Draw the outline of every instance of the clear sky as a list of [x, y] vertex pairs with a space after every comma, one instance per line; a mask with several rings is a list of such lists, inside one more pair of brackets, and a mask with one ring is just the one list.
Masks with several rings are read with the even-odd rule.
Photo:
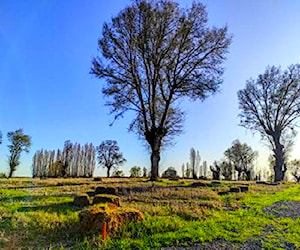
[[[132, 1], [126, 0], [114, 0], [110, 1], [98, 0], [25, 0], [0, 0], [0, 129], [3, 134], [3, 143], [0, 147], [0, 172], [8, 172], [6, 133], [23, 127], [24, 132], [32, 136], [32, 145], [31, 152], [22, 156], [22, 163], [16, 173], [17, 176], [31, 175], [31, 159], [36, 150], [62, 148], [65, 140], [82, 143], [91, 142], [96, 145], [107, 139], [117, 140], [127, 162], [121, 169], [127, 173], [133, 165], [150, 167], [149, 154], [135, 135], [127, 132], [129, 116], [109, 127], [109, 123], [114, 119], [108, 115], [108, 110], [101, 94], [101, 81], [89, 74], [92, 57], [97, 55], [97, 41], [101, 34], [102, 25]], [[209, 25], [220, 26], [227, 24], [230, 32], [234, 37], [225, 65], [224, 81], [221, 92], [203, 102], [185, 102], [183, 107], [186, 111], [185, 132], [176, 138], [176, 145], [163, 152], [160, 171], [172, 165], [181, 173], [181, 165], [189, 160], [189, 151], [192, 146], [199, 151], [202, 158], [210, 163], [223, 157], [223, 153], [235, 139], [248, 143], [252, 148], [259, 151], [258, 167], [267, 165], [268, 149], [260, 141], [260, 137], [239, 126], [237, 91], [244, 88], [246, 80], [263, 72], [268, 65], [272, 65], [285, 67], [291, 64], [300, 63], [300, 1], [289, 0], [207, 0], [202, 2], [207, 6]], [[184, 7], [189, 6], [193, 0], [177, 0]], [[299, 157], [300, 143], [296, 143], [294, 157]], [[105, 171], [100, 167], [95, 174], [105, 175]]]

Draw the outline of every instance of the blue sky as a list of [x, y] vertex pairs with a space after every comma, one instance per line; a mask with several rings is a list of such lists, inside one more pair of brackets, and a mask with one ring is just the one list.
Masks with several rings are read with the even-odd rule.
[[[97, 55], [97, 41], [100, 36], [103, 22], [108, 21], [130, 2], [125, 0], [102, 1], [98, 0], [38, 0], [13, 0], [0, 0], [0, 129], [3, 134], [3, 143], [0, 147], [0, 173], [8, 170], [7, 158], [8, 157], [6, 133], [23, 127], [24, 132], [32, 136], [33, 145], [29, 154], [24, 154], [21, 159], [22, 163], [15, 174], [21, 176], [31, 174], [31, 160], [35, 150], [62, 148], [65, 139], [81, 143], [92, 142], [95, 146], [107, 139], [116, 139], [127, 161], [122, 168], [127, 174], [132, 165], [150, 166], [149, 154], [135, 135], [127, 132], [130, 116], [124, 118], [110, 127], [109, 124], [113, 118], [107, 115], [109, 111], [101, 95], [101, 81], [89, 74], [92, 57]], [[190, 148], [193, 147], [199, 151], [202, 158], [210, 163], [223, 157], [223, 153], [235, 139], [248, 143], [254, 149], [259, 151], [258, 167], [266, 167], [269, 151], [260, 141], [260, 137], [239, 126], [237, 91], [243, 88], [247, 79], [251, 77], [255, 78], [269, 65], [286, 67], [291, 64], [300, 62], [300, 2], [292, 0], [207, 0], [202, 2], [207, 6], [209, 25], [222, 26], [227, 24], [230, 32], [234, 37], [225, 65], [224, 81], [221, 92], [203, 102], [183, 102], [184, 108], [187, 113], [184, 132], [176, 138], [174, 146], [162, 152], [161, 171], [172, 165], [180, 171], [182, 163], [188, 162]], [[299, 157], [300, 144], [296, 143], [293, 157]], [[180, 0], [181, 6], [185, 7], [190, 5], [192, 1]], [[104, 175], [106, 171], [99, 167], [95, 175]]]

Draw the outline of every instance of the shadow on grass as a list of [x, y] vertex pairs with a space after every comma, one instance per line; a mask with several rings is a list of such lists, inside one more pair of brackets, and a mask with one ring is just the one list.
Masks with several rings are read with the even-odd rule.
[[73, 205], [73, 202], [64, 202], [62, 203], [57, 203], [48, 205], [30, 206], [25, 206], [21, 207], [16, 211], [21, 212], [39, 212], [37, 211], [52, 212], [63, 213], [69, 211], [78, 211], [82, 210], [82, 207], [80, 207]]
[[193, 216], [184, 212], [177, 212], [176, 215], [182, 219], [186, 221], [192, 221], [198, 219]]
[[[13, 230], [11, 227], [10, 235], [17, 235], [19, 236], [13, 239], [15, 245], [15, 249], [59, 249], [63, 247], [67, 249], [72, 249], [77, 244], [84, 241], [84, 238], [90, 234], [82, 230], [77, 212], [78, 212], [84, 209], [73, 205], [71, 201], [62, 203], [34, 206], [26, 206], [20, 207], [17, 211], [25, 215], [29, 212], [43, 212], [49, 213], [49, 217], [51, 221], [46, 220], [44, 225], [41, 221], [36, 221], [35, 219], [28, 221], [25, 223], [19, 223]], [[72, 213], [76, 213], [75, 217], [71, 215], [69, 220], [61, 219], [58, 215], [69, 215]], [[5, 223], [11, 223], [11, 217]], [[21, 220], [24, 215], [20, 215]], [[52, 217], [52, 213], [54, 216], [52, 222]], [[2, 225], [3, 229], [4, 225]]]
[[4, 197], [0, 198], [0, 203], [3, 202], [13, 202], [11, 203], [18, 202], [31, 202], [44, 200], [47, 201], [47, 199], [51, 198], [68, 197], [72, 197], [72, 195], [68, 195], [64, 194], [65, 195], [53, 195], [49, 196], [41, 195], [30, 195], [18, 196], [14, 196]]
[[33, 184], [26, 186], [11, 186], [3, 187], [3, 189], [7, 189], [9, 190], [14, 189], [12, 190], [25, 189], [34, 189], [43, 188], [52, 187], [69, 186], [79, 186], [84, 184], [86, 183], [78, 183], [70, 182], [72, 183], [57, 182], [59, 183], [44, 185], [31, 185]]
[[50, 228], [46, 228], [35, 226], [31, 226], [28, 231], [28, 227], [19, 227], [15, 233], [19, 236], [16, 243], [16, 249], [22, 248], [23, 249], [74, 249], [74, 247], [78, 242], [82, 242], [88, 234], [82, 231], [81, 226], [79, 221], [71, 221], [73, 222], [61, 223], [57, 222]]

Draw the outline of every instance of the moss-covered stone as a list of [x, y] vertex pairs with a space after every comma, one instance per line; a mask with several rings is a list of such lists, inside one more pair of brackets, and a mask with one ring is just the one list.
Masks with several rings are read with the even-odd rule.
[[230, 192], [236, 193], [240, 192], [240, 188], [238, 187], [231, 187], [230, 190]]
[[102, 181], [102, 178], [100, 177], [94, 177], [94, 179], [92, 180], [97, 181]]
[[96, 205], [88, 209], [82, 211], [79, 215], [80, 223], [82, 230], [87, 232], [96, 231], [101, 231], [103, 222], [107, 222], [107, 230], [108, 234], [112, 234], [118, 230], [122, 225], [132, 222], [144, 221], [144, 216], [140, 211], [130, 208], [131, 209], [125, 208], [120, 208], [110, 205], [105, 207]]
[[247, 186], [239, 186], [241, 192], [248, 192], [249, 191], [249, 187]]
[[120, 197], [113, 195], [96, 195], [93, 199], [93, 204], [96, 205], [94, 204], [105, 203], [109, 203], [114, 204], [119, 207], [120, 205]]
[[190, 185], [192, 187], [206, 187], [207, 185], [205, 183], [201, 182], [195, 182]]
[[81, 194], [74, 197], [73, 205], [74, 204], [76, 206], [82, 207], [90, 205], [89, 198], [87, 194]]
[[117, 188], [113, 187], [97, 187], [95, 191], [95, 194], [105, 194], [118, 195], [118, 191]]

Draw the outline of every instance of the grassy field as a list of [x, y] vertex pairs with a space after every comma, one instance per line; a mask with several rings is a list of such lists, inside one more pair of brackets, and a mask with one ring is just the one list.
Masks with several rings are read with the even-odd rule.
[[[224, 182], [219, 185], [210, 185], [206, 187], [189, 187], [193, 180], [184, 180], [174, 181], [164, 180], [154, 183], [141, 179], [131, 179], [127, 178], [115, 179], [104, 179], [98, 183], [90, 179], [48, 179], [44, 180], [25, 178], [14, 178], [10, 179], [0, 179], [0, 249], [158, 249], [166, 247], [173, 249], [177, 247], [183, 249], [195, 245], [208, 247], [221, 240], [225, 244], [230, 243], [232, 247], [238, 249], [241, 244], [250, 244], [259, 242], [260, 247], [266, 249], [300, 249], [300, 217], [281, 216], [268, 212], [267, 208], [280, 201], [300, 201], [300, 185], [292, 183], [282, 183], [278, 186], [260, 185], [253, 182], [244, 183]], [[136, 187], [146, 187], [159, 186], [151, 191], [143, 192], [134, 192], [121, 196], [122, 206], [136, 208], [143, 212], [145, 216], [145, 221], [123, 226], [113, 237], [109, 237], [105, 242], [101, 240], [101, 232], [87, 234], [81, 230], [78, 215], [82, 209], [71, 204], [75, 194], [94, 190], [97, 186]], [[243, 193], [232, 193], [221, 196], [217, 193], [242, 184], [249, 184], [249, 192]]]

